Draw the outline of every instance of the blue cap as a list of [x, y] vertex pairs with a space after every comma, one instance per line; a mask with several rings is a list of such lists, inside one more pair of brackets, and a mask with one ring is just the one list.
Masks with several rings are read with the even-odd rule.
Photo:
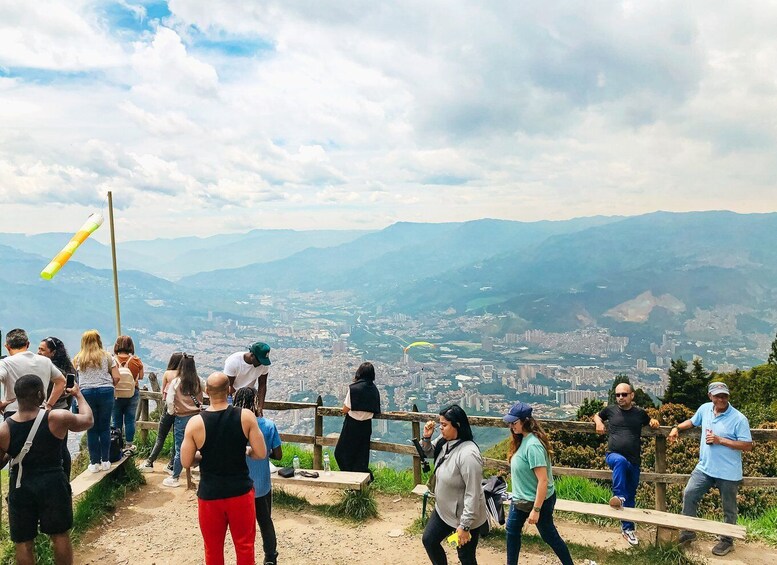
[[533, 408], [529, 404], [519, 401], [513, 405], [509, 411], [502, 419], [507, 423], [513, 423], [513, 422], [531, 417]]

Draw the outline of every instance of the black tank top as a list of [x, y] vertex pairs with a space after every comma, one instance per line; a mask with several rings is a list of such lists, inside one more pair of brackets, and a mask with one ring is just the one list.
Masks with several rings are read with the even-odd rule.
[[[55, 471], [63, 472], [62, 461], [62, 445], [65, 439], [58, 438], [51, 433], [48, 423], [49, 412], [45, 412], [30, 449], [23, 461], [23, 477]], [[24, 422], [17, 422], [9, 417], [6, 421], [9, 428], [10, 437], [8, 453], [11, 457], [17, 456], [20, 452], [34, 423], [34, 419]], [[11, 469], [11, 485], [15, 485], [15, 481], [18, 470], [18, 465], [13, 465]]]
[[230, 405], [224, 411], [204, 411], [200, 413], [205, 427], [205, 441], [200, 450], [202, 457], [200, 464], [200, 481], [197, 493], [198, 497], [204, 500], [214, 500], [244, 495], [254, 487], [250, 477], [246, 460], [246, 448], [248, 440], [243, 431], [241, 420], [242, 409], [237, 409]]

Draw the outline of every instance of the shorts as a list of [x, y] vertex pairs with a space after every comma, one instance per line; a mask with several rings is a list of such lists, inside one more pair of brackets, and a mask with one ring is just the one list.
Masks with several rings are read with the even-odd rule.
[[41, 533], [52, 535], [65, 533], [72, 528], [73, 522], [72, 491], [70, 484], [66, 478], [64, 472], [60, 470], [37, 474], [24, 472], [21, 485], [17, 490], [15, 486], [16, 474], [11, 478], [8, 499], [8, 509], [11, 540], [15, 543], [21, 543], [33, 540], [37, 536], [39, 527]]

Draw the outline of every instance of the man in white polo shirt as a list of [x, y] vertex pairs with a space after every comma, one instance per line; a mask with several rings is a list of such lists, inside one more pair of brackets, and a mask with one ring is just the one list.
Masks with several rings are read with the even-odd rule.
[[64, 391], [66, 381], [60, 370], [54, 365], [49, 358], [29, 351], [30, 344], [26, 330], [16, 328], [6, 333], [5, 347], [10, 355], [0, 361], [0, 381], [3, 385], [5, 390], [5, 397], [0, 403], [0, 412], [4, 412], [6, 418], [17, 412], [18, 408], [14, 393], [14, 387], [17, 379], [29, 374], [39, 376], [46, 391], [51, 380], [54, 384], [51, 394], [45, 405], [46, 410], [51, 409]]
[[270, 346], [262, 342], [256, 342], [248, 348], [248, 352], [237, 352], [229, 356], [225, 361], [224, 372], [229, 379], [229, 393], [232, 397], [237, 389], [246, 387], [255, 388], [257, 392], [258, 412], [261, 417], [265, 400], [270, 361], [269, 356]]

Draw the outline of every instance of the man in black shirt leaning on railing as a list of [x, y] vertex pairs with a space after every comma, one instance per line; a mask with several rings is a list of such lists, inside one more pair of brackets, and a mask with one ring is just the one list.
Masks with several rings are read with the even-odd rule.
[[[635, 405], [633, 387], [628, 383], [619, 383], [615, 390], [616, 405], [609, 405], [593, 417], [597, 433], [605, 434], [604, 420], [609, 422], [608, 444], [605, 461], [612, 470], [613, 497], [609, 500], [612, 508], [635, 507], [636, 492], [639, 482], [641, 459], [641, 428], [647, 424], [652, 428], [660, 427], [658, 420], [650, 418], [645, 410]], [[638, 545], [634, 522], [622, 521], [622, 535], [632, 545]]]

